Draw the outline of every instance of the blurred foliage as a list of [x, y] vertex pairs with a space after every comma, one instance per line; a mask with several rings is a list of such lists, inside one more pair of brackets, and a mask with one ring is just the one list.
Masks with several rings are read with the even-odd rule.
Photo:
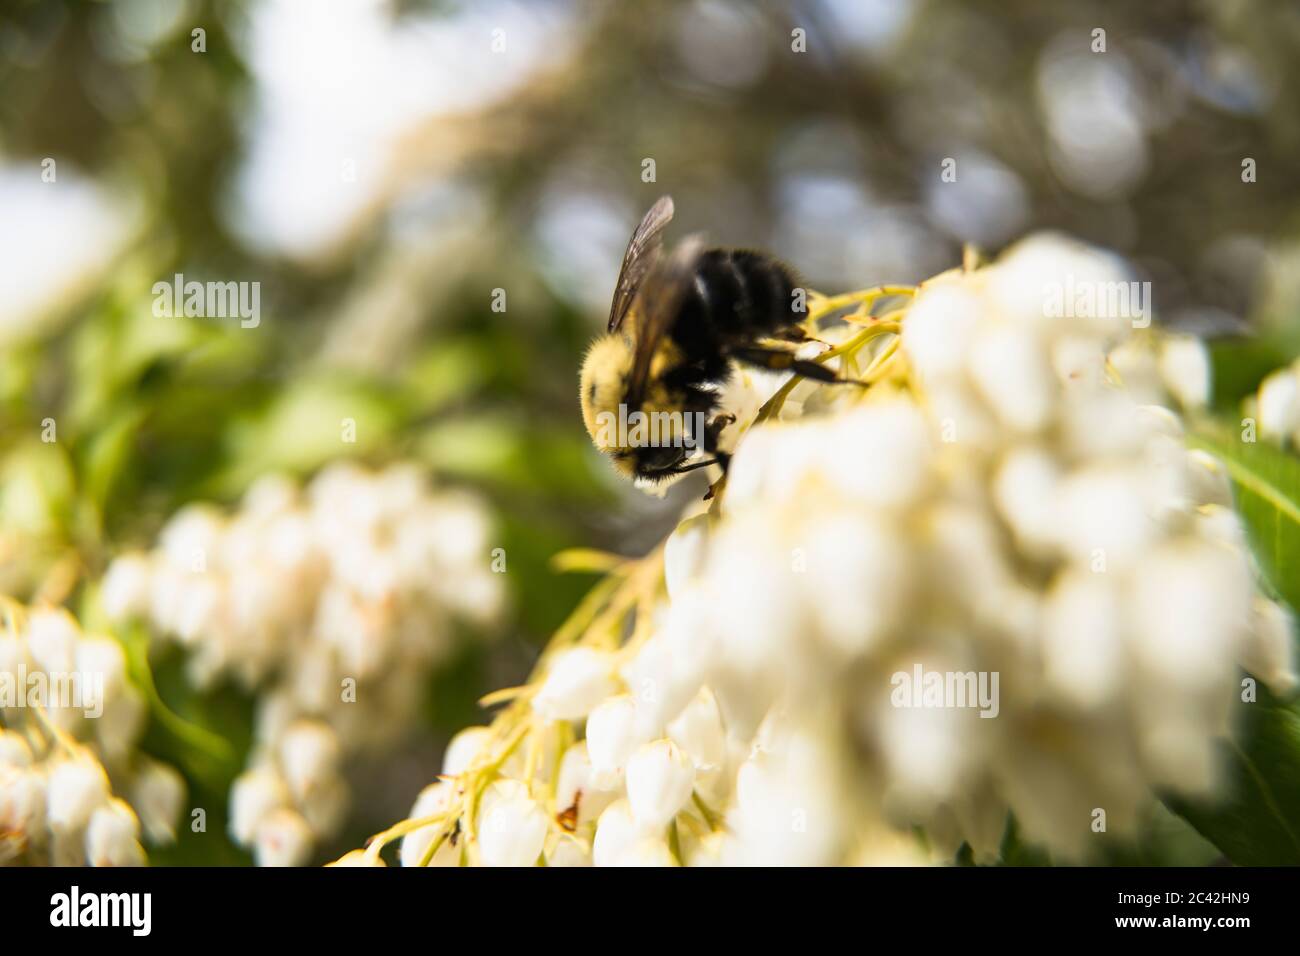
[[1242, 517], [1252, 549], [1268, 586], [1293, 609], [1300, 609], [1300, 459], [1272, 443], [1253, 436], [1248, 441], [1233, 422], [1220, 426], [1206, 425], [1192, 438], [1192, 442], [1223, 461], [1233, 484], [1236, 508]]
[[[0, 163], [39, 176], [42, 157], [139, 200], [142, 218], [96, 280], [0, 346], [0, 590], [94, 607], [85, 589], [121, 549], [150, 543], [169, 514], [190, 500], [234, 501], [255, 477], [273, 469], [304, 477], [335, 457], [421, 460], [441, 479], [479, 487], [496, 505], [515, 611], [506, 640], [468, 647], [437, 680], [428, 717], [435, 738], [474, 720], [477, 693], [514, 681], [590, 581], [551, 573], [549, 557], [573, 545], [637, 552], [656, 540], [697, 484], [656, 503], [616, 484], [583, 435], [573, 390], [581, 348], [603, 322], [602, 311], [630, 225], [659, 193], [675, 195], [682, 232], [703, 228], [721, 242], [773, 248], [823, 288], [915, 280], [954, 263], [968, 240], [990, 251], [1032, 229], [1057, 228], [1120, 251], [1155, 285], [1161, 318], [1200, 331], [1237, 334], [1215, 346], [1217, 405], [1230, 411], [1267, 371], [1300, 352], [1300, 200], [1290, 176], [1300, 164], [1300, 7], [1265, 2], [1101, 4], [969, 3], [958, 0], [620, 3], [579, 0], [528, 5], [409, 0], [372, 6], [395, 29], [434, 17], [467, 24], [461, 57], [491, 57], [479, 10], [509, 19], [516, 38], [537, 10], [560, 18], [564, 51], [505, 93], [408, 121], [353, 222], [316, 257], [249, 241], [232, 224], [237, 179], [255, 144], [266, 76], [250, 42], [269, 3], [206, 0], [113, 4], [74, 0], [7, 0], [0, 8]], [[239, 756], [247, 746], [252, 703], [228, 688], [200, 698], [186, 687], [177, 658], [156, 656], [146, 664], [158, 689], [146, 749], [179, 765], [210, 815], [207, 835], [188, 835], [157, 862], [235, 862], [219, 815], [233, 765], [185, 740], [187, 723], [220, 735]], [[150, 288], [176, 274], [260, 281], [263, 317], [256, 330], [216, 320], [155, 317]], [[1057, 66], [1086, 64], [1095, 111], [1062, 114]], [[942, 157], [976, 173], [947, 194], [935, 188]], [[307, 48], [293, 66], [323, 84], [349, 63], [314, 63]], [[1089, 159], [1113, 174], [1111, 189], [1089, 188], [1077, 171]], [[320, 108], [346, 136], [357, 118], [325, 101]], [[404, 782], [411, 796], [437, 765], [426, 757]], [[1108, 53], [1088, 52], [1096, 26], [1107, 29]], [[206, 29], [206, 53], [191, 51], [190, 26]], [[1258, 182], [1240, 181], [1244, 156], [1257, 160]], [[151, 15], [164, 24], [144, 41], [132, 38]], [[341, 442], [341, 419], [356, 420], [356, 444]], [[490, 309], [495, 288], [508, 289], [508, 311]], [[807, 54], [791, 51], [794, 29], [806, 30]], [[640, 179], [645, 158], [655, 159], [656, 182]], [[41, 441], [46, 419], [57, 425], [57, 442]], [[0, 211], [0, 230], [26, 226]]]
[[1258, 700], [1247, 705], [1237, 744], [1224, 744], [1223, 760], [1230, 780], [1223, 797], [1210, 801], [1168, 797], [1166, 803], [1191, 823], [1207, 839], [1211, 840], [1234, 865], [1300, 866], [1300, 706], [1296, 701], [1282, 702], [1260, 686]]
[[[1154, 805], [1144, 812], [1138, 826], [1136, 838], [1103, 838], [1097, 857], [1088, 861], [1092, 865], [1117, 866], [1201, 866], [1215, 862], [1220, 852], [1202, 837], [1187, 823], [1160, 805]], [[997, 865], [1017, 867], [1039, 867], [1055, 865], [1051, 854], [1037, 845], [1023, 839], [1018, 821], [1009, 814], [999, 850]], [[975, 865], [973, 853], [968, 844], [963, 844], [954, 858], [954, 865], [965, 866]]]
[[[1259, 684], [1256, 699], [1242, 704], [1244, 711], [1237, 741], [1224, 746], [1223, 761], [1230, 774], [1225, 797], [1210, 802], [1171, 798], [1166, 801], [1238, 865], [1300, 865], [1300, 698], [1280, 699]], [[1243, 440], [1234, 422], [1204, 425], [1191, 441], [1225, 462], [1233, 486], [1236, 505], [1266, 584], [1294, 613], [1300, 610], [1300, 459], [1269, 443]]]

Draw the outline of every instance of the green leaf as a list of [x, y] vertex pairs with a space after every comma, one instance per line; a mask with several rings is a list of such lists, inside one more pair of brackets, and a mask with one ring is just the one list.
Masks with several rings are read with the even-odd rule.
[[167, 704], [159, 690], [149, 656], [149, 634], [139, 627], [119, 629], [118, 636], [127, 658], [128, 670], [133, 681], [148, 701], [151, 715], [160, 728], [182, 745], [187, 759], [192, 759], [197, 776], [208, 776], [222, 781], [232, 779], [239, 766], [238, 755], [227, 737], [208, 728], [212, 720], [194, 720], [194, 703], [187, 693], [185, 710], [192, 712], [185, 717]]
[[[1228, 770], [1227, 795], [1215, 801], [1191, 801], [1167, 796], [1165, 802], [1236, 863], [1246, 865], [1300, 864], [1300, 701], [1282, 701], [1260, 686], [1257, 701], [1238, 704], [1245, 709], [1234, 740], [1226, 745], [1223, 757]], [[1294, 609], [1300, 608], [1300, 461], [1275, 445], [1246, 441], [1234, 428], [1209, 422], [1195, 429], [1188, 442], [1220, 458], [1232, 481], [1236, 506], [1245, 526], [1247, 537], [1267, 584]]]
[[383, 389], [366, 381], [320, 376], [298, 378], [262, 408], [234, 423], [227, 436], [229, 468], [213, 480], [208, 491], [221, 498], [241, 493], [254, 478], [273, 471], [304, 475], [327, 462], [342, 457], [364, 457], [387, 442], [402, 417], [395, 398]]
[[81, 464], [83, 491], [99, 511], [103, 511], [117, 482], [126, 469], [130, 467], [134, 440], [146, 413], [136, 405], [125, 405], [118, 409], [105, 427], [90, 438], [86, 445]]
[[56, 442], [42, 442], [33, 437], [17, 445], [0, 463], [0, 526], [11, 532], [38, 537], [49, 536], [58, 537], [67, 529], [75, 507], [76, 485], [74, 470], [63, 445]]
[[1193, 801], [1167, 796], [1164, 803], [1185, 819], [1237, 865], [1300, 865], [1300, 704], [1280, 702], [1261, 687], [1258, 701], [1238, 705], [1247, 709], [1235, 742], [1225, 745], [1223, 756], [1228, 767], [1229, 786], [1224, 797], [1214, 801]]
[[441, 474], [474, 482], [491, 489], [509, 493], [513, 497], [575, 503], [585, 506], [609, 500], [612, 471], [592, 450], [590, 442], [579, 426], [558, 427], [542, 422], [521, 421], [503, 414], [491, 412], [445, 420], [428, 431], [417, 443], [417, 455]]
[[1288, 342], [1276, 334], [1269, 336], [1255, 336], [1217, 340], [1208, 344], [1212, 368], [1213, 402], [1215, 408], [1229, 414], [1236, 411], [1243, 399], [1258, 389], [1263, 379], [1271, 372], [1288, 364], [1296, 353], [1296, 343]]
[[486, 348], [468, 337], [459, 337], [440, 342], [425, 352], [403, 372], [402, 379], [407, 401], [422, 414], [427, 415], [440, 410], [466, 395], [486, 378], [492, 357]]
[[[1037, 867], [1048, 866], [1052, 864], [1051, 856], [1042, 848], [1024, 841], [1021, 836], [1019, 824], [1013, 814], [1008, 813], [1006, 824], [999, 852], [1000, 865], [1018, 867]], [[969, 849], [964, 843], [963, 849]]]
[[1216, 456], [1223, 462], [1233, 483], [1236, 506], [1243, 520], [1251, 547], [1269, 584], [1294, 609], [1300, 609], [1300, 460], [1279, 447], [1263, 441], [1246, 442], [1234, 428], [1208, 423], [1190, 435], [1189, 443]]

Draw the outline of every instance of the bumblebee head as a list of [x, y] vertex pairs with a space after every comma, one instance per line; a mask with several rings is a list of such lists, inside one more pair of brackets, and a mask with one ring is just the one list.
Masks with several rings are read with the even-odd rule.
[[[596, 448], [609, 457], [616, 471], [628, 478], [664, 481], [669, 470], [678, 464], [686, 454], [682, 445], [677, 443], [656, 446], [628, 445], [627, 422], [632, 413], [645, 411], [650, 405], [649, 400], [638, 402], [638, 408], [624, 408], [635, 355], [635, 345], [621, 334], [616, 333], [596, 339], [587, 353], [580, 375], [580, 401], [585, 426]], [[661, 405], [664, 399], [661, 394], [654, 402]]]
[[614, 434], [608, 427], [602, 427], [602, 422], [610, 419], [601, 417], [605, 412], [614, 421], [618, 421], [619, 407], [625, 400], [627, 385], [633, 362], [633, 350], [631, 344], [621, 334], [610, 334], [597, 339], [588, 350], [580, 374], [580, 401], [585, 426], [596, 447], [603, 452], [612, 453], [619, 450], [609, 443]]

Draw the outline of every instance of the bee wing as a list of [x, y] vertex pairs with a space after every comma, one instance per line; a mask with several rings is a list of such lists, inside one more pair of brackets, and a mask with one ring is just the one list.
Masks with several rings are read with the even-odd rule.
[[683, 240], [669, 258], [659, 260], [647, 276], [637, 296], [639, 302], [633, 364], [626, 391], [628, 408], [639, 408], [649, 376], [652, 360], [661, 339], [680, 309], [683, 299], [692, 288], [700, 257], [705, 248], [704, 236], [697, 234]]
[[648, 211], [632, 234], [623, 259], [614, 294], [607, 329], [611, 333], [620, 327], [634, 299], [642, 281], [658, 260], [661, 252], [663, 230], [672, 219], [674, 212], [674, 205], [670, 196], [665, 195], [659, 198]]

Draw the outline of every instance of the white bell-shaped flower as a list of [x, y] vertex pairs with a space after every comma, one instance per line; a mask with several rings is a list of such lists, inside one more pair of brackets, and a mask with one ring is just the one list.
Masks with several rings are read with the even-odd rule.
[[139, 842], [139, 822], [130, 807], [124, 801], [113, 799], [93, 813], [87, 827], [85, 842], [86, 861], [93, 866], [142, 866], [145, 862], [145, 853]]
[[70, 759], [58, 761], [50, 772], [46, 798], [49, 827], [56, 832], [75, 832], [86, 826], [94, 812], [109, 799], [109, 782], [103, 767], [89, 755], [81, 755]]
[[614, 672], [615, 659], [613, 654], [585, 647], [576, 647], [561, 652], [549, 663], [545, 678], [532, 703], [533, 709], [542, 717], [552, 720], [575, 720], [585, 716], [615, 690]]
[[691, 757], [671, 739], [662, 739], [645, 745], [638, 749], [629, 760], [626, 773], [627, 794], [633, 817], [640, 829], [657, 830], [666, 826], [689, 800], [694, 786], [695, 770]]
[[606, 700], [591, 712], [586, 725], [586, 738], [592, 770], [592, 784], [601, 789], [614, 789], [621, 783], [629, 759], [637, 746], [644, 741], [637, 717], [637, 704], [631, 695], [624, 694]]
[[517, 867], [534, 865], [541, 854], [548, 828], [548, 820], [545, 809], [529, 795], [527, 786], [517, 781], [505, 780], [493, 784], [484, 795], [478, 826], [478, 839], [483, 865]]

